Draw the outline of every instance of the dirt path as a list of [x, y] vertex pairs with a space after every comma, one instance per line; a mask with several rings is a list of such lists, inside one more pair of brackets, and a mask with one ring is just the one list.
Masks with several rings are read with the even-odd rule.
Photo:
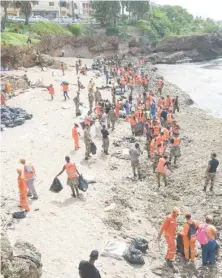
[[[19, 239], [31, 242], [38, 248], [42, 255], [43, 269], [43, 278], [67, 278], [78, 277], [77, 265], [81, 259], [87, 259], [88, 255], [92, 249], [102, 250], [107, 240], [115, 238], [129, 242], [131, 237], [139, 234], [145, 236], [148, 240], [150, 249], [146, 258], [146, 264], [141, 268], [130, 266], [124, 261], [101, 257], [97, 264], [103, 276], [109, 278], [127, 278], [158, 277], [150, 271], [156, 267], [160, 267], [160, 272], [164, 271], [163, 277], [173, 277], [170, 271], [162, 269], [164, 253], [164, 243], [159, 251], [155, 238], [163, 217], [175, 205], [180, 206], [184, 211], [188, 209], [197, 217], [203, 219], [204, 213], [220, 210], [222, 187], [216, 187], [216, 193], [213, 197], [204, 195], [201, 191], [203, 182], [203, 175], [211, 150], [215, 150], [220, 158], [222, 154], [221, 143], [222, 125], [221, 120], [216, 119], [197, 109], [182, 105], [182, 112], [177, 116], [181, 124], [182, 150], [183, 156], [170, 178], [169, 188], [157, 190], [155, 177], [152, 173], [151, 163], [147, 161], [147, 155], [145, 151], [142, 157], [142, 162], [146, 179], [140, 183], [131, 180], [132, 175], [129, 161], [117, 157], [115, 153], [131, 146], [126, 140], [122, 140], [123, 136], [131, 135], [129, 125], [122, 120], [110, 137], [111, 141], [110, 156], [104, 156], [101, 150], [101, 140], [95, 137], [95, 142], [98, 148], [97, 154], [89, 162], [85, 162], [83, 136], [80, 140], [81, 148], [77, 153], [73, 149], [73, 142], [71, 136], [71, 130], [75, 119], [73, 98], [77, 89], [75, 85], [70, 86], [70, 100], [64, 103], [59, 84], [64, 80], [71, 84], [76, 83], [75, 70], [68, 71], [63, 79], [59, 70], [52, 70], [45, 72], [35, 69], [29, 69], [28, 76], [32, 80], [43, 77], [43, 82], [47, 85], [51, 83], [55, 85], [56, 95], [54, 102], [49, 101], [50, 97], [44, 89], [34, 89], [8, 101], [8, 105], [22, 107], [34, 115], [33, 119], [18, 127], [6, 130], [2, 135], [2, 174], [3, 180], [2, 195], [7, 197], [8, 212], [16, 211], [18, 197], [16, 180], [17, 176], [15, 169], [20, 165], [15, 165], [22, 156], [31, 161], [36, 167], [37, 174], [36, 187], [39, 194], [39, 200], [31, 203], [32, 210], [26, 219], [22, 220], [8, 231], [10, 238], [13, 242]], [[65, 155], [70, 155], [71, 159], [76, 162], [81, 172], [94, 179], [98, 182], [91, 185], [88, 191], [78, 199], [72, 198], [69, 186], [64, 186], [64, 190], [57, 195], [48, 190], [51, 183], [56, 174], [60, 171], [65, 163], [64, 159]], [[180, 93], [178, 88], [166, 83], [165, 94], [169, 93], [173, 95]], [[117, 205], [116, 209], [109, 212], [104, 211], [105, 201], [113, 202]], [[90, 71], [87, 77], [80, 77], [86, 88], [90, 79], [94, 74]], [[88, 105], [87, 96], [87, 90], [81, 90], [81, 100]], [[122, 139], [120, 147], [115, 147], [111, 142]], [[69, 64], [74, 64], [75, 59], [67, 58], [63, 60]], [[110, 98], [110, 92], [103, 90], [104, 98]], [[61, 179], [64, 185], [67, 178], [64, 173]], [[218, 185], [222, 184], [221, 173], [218, 177]], [[90, 66], [90, 59], [82, 61]], [[139, 138], [139, 143], [144, 144], [144, 138]], [[181, 95], [182, 101], [188, 96]], [[183, 224], [183, 216], [179, 221]], [[52, 77], [52, 71], [56, 74]]]

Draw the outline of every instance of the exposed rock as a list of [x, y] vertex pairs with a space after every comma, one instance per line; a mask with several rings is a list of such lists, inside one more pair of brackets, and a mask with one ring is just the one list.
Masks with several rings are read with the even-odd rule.
[[150, 50], [152, 54], [147, 57], [147, 58], [154, 63], [167, 63], [174, 64], [172, 63], [193, 62], [197, 62], [216, 58], [222, 55], [222, 36], [217, 34], [207, 34], [203, 35], [195, 35], [180, 37], [169, 37], [157, 43], [153, 43]]
[[5, 233], [1, 233], [1, 273], [4, 278], [40, 278], [42, 274], [41, 254], [39, 253], [33, 245], [25, 242], [17, 242], [14, 247], [14, 249], [12, 248], [10, 243]]
[[48, 67], [53, 65], [54, 61], [54, 60], [51, 56], [44, 54], [40, 54], [38, 57], [38, 62], [40, 63], [41, 67]]

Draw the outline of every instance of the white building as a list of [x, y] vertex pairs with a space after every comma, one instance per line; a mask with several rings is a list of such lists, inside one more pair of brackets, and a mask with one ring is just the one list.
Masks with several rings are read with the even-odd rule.
[[48, 18], [54, 18], [62, 16], [72, 16], [74, 11], [74, 15], [78, 15], [86, 17], [93, 13], [92, 6], [92, 1], [84, 0], [68, 0], [64, 1], [58, 0], [54, 0], [48, 1], [50, 0], [45, 0], [43, 1], [37, 1], [33, 2], [33, 4], [32, 11], [33, 15], [39, 15]]
[[42, 16], [46, 18], [55, 18], [60, 16], [60, 2], [59, 0], [55, 0], [53, 1], [37, 1], [33, 2], [32, 10], [32, 14], [34, 15], [38, 15]]

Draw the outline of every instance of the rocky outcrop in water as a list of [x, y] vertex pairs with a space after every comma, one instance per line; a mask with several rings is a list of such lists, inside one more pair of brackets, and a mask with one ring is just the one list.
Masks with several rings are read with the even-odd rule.
[[222, 36], [217, 34], [207, 34], [203, 35], [195, 35], [180, 37], [169, 37], [157, 43], [153, 43], [150, 49], [152, 53], [147, 57], [151, 62], [156, 63], [168, 63], [170, 64], [186, 62], [198, 62], [211, 59], [217, 58], [222, 55]]
[[10, 243], [6, 234], [2, 232], [1, 235], [1, 277], [6, 278], [40, 278], [42, 274], [41, 254], [37, 250], [33, 245], [26, 242], [17, 242], [13, 248]]

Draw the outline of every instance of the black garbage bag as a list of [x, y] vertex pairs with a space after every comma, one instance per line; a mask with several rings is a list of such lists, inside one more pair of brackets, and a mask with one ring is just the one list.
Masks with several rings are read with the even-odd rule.
[[183, 236], [180, 234], [178, 234], [176, 238], [177, 249], [177, 253], [179, 253], [183, 255], [184, 257], [184, 251]]
[[91, 142], [91, 152], [94, 156], [96, 154], [97, 148], [95, 144], [93, 143], [95, 142]]
[[24, 124], [25, 120], [26, 119], [19, 117], [21, 118], [18, 118], [14, 120], [14, 124], [19, 125], [20, 125]]
[[88, 182], [84, 179], [82, 175], [79, 175], [79, 182], [78, 186], [79, 190], [83, 191], [83, 192], [87, 191], [88, 187]]
[[28, 120], [32, 119], [33, 115], [31, 114], [26, 114], [25, 117], [26, 120]]
[[26, 212], [24, 211], [18, 211], [20, 212], [16, 212], [12, 213], [12, 217], [16, 219], [22, 219], [26, 217]]
[[141, 265], [145, 264], [144, 257], [143, 259], [143, 254], [140, 250], [136, 249], [133, 245], [130, 245], [125, 251], [123, 255], [124, 259], [128, 261], [129, 263], [133, 264], [137, 264]]
[[58, 193], [63, 189], [63, 187], [59, 179], [57, 178], [56, 177], [53, 181], [53, 182], [49, 190], [53, 192]]
[[144, 131], [144, 123], [142, 122], [140, 122], [136, 124], [135, 129], [135, 135], [142, 135]]
[[144, 253], [146, 253], [146, 252], [148, 248], [148, 244], [147, 240], [141, 237], [136, 237], [138, 238], [134, 238], [131, 244], [137, 249]]

